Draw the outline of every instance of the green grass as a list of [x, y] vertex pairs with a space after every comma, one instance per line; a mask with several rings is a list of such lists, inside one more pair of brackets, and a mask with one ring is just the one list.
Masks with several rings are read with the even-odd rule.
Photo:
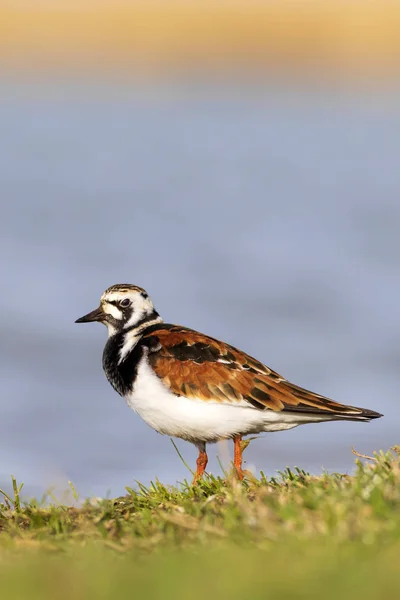
[[397, 448], [388, 453], [379, 453], [367, 462], [356, 461], [355, 475], [325, 474], [316, 478], [300, 470], [287, 470], [275, 478], [267, 479], [263, 474], [244, 483], [210, 476], [194, 487], [186, 482], [179, 488], [167, 487], [157, 481], [147, 488], [139, 484], [138, 490], [127, 489], [127, 495], [113, 500], [87, 501], [74, 507], [20, 501], [20, 487], [14, 479], [13, 492], [0, 505], [0, 582], [3, 598], [117, 599], [137, 597], [205, 599], [209, 596], [232, 599], [297, 598], [321, 597], [331, 599], [353, 597], [367, 599], [397, 596], [400, 583], [400, 456]]

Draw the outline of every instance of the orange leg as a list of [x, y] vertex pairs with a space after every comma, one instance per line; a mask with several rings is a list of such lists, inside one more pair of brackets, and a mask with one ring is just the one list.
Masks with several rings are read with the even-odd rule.
[[195, 475], [193, 480], [193, 484], [197, 483], [202, 477], [205, 471], [208, 461], [208, 457], [206, 451], [206, 447], [204, 443], [197, 444], [199, 454], [196, 463], [197, 467]]
[[242, 452], [243, 454], [242, 445], [242, 436], [239, 435], [233, 438], [234, 444], [234, 465], [236, 469], [239, 480], [243, 480], [244, 476], [244, 473], [242, 469]]

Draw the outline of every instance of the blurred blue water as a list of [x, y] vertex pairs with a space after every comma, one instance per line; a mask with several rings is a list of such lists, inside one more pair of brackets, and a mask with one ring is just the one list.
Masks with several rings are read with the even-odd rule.
[[[259, 437], [246, 452], [248, 463], [269, 473], [293, 464], [315, 471], [352, 469], [351, 445], [367, 453], [399, 443], [400, 285], [400, 104], [393, 88], [373, 92], [277, 86], [237, 88], [212, 84], [157, 86], [136, 86], [113, 82], [67, 82], [24, 84], [4, 80], [0, 87], [0, 150], [2, 279], [0, 301], [0, 487], [7, 487], [11, 471], [26, 483], [27, 492], [37, 494], [53, 483], [61, 490], [71, 478], [82, 494], [122, 493], [124, 486], [157, 477], [172, 484], [188, 475], [168, 439], [149, 429], [112, 390], [101, 371], [101, 355], [107, 331], [99, 325], [77, 326], [72, 321], [97, 305], [102, 290], [114, 283], [126, 281], [146, 287], [166, 321], [182, 323], [228, 341], [249, 352], [300, 385], [342, 401], [379, 410], [386, 418], [369, 424], [339, 423], [303, 426], [292, 431]], [[177, 442], [186, 459], [193, 464], [196, 452], [188, 443]], [[213, 448], [210, 470], [219, 471]]]

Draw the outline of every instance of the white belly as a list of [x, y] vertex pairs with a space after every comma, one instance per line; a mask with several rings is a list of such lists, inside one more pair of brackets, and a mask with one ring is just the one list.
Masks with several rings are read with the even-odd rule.
[[[278, 431], [292, 428], [306, 421], [294, 413], [275, 412], [271, 410], [260, 410], [249, 406], [244, 403], [234, 405], [215, 401], [207, 401], [176, 396], [166, 387], [153, 371], [144, 356], [138, 368], [138, 373], [133, 392], [125, 397], [127, 404], [139, 414], [147, 424], [160, 433], [181, 438], [194, 442], [202, 441], [211, 442], [241, 434], [258, 433], [264, 431]], [[308, 422], [313, 421], [312, 417], [308, 417]]]

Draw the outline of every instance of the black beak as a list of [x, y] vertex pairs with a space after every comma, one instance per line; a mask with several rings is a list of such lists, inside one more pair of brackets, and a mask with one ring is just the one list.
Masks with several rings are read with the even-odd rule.
[[75, 321], [75, 323], [83, 323], [101, 321], [104, 319], [104, 313], [101, 306], [99, 306], [99, 307]]

